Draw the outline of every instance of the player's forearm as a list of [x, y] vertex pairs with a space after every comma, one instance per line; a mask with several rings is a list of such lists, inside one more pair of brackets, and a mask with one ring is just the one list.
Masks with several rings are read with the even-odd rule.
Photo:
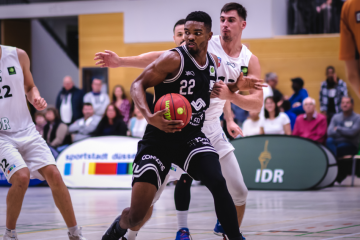
[[261, 109], [263, 104], [263, 95], [262, 91], [257, 90], [253, 90], [255, 91], [251, 94], [247, 95], [233, 94], [231, 100], [232, 104], [233, 103], [244, 110], [249, 111], [259, 111], [259, 113]]
[[157, 59], [163, 52], [148, 52], [150, 53], [145, 53], [137, 56], [125, 57], [120, 57], [119, 62], [119, 66], [124, 67], [142, 68], [146, 68], [146, 67]]
[[139, 110], [143, 115], [148, 122], [151, 115], [152, 115], [147, 103], [146, 98], [146, 92], [145, 94], [146, 87], [140, 82], [142, 81], [134, 81], [131, 86], [130, 93], [133, 100], [135, 104]]
[[35, 98], [39, 98], [40, 96], [40, 94], [38, 88], [35, 86], [33, 86], [26, 89], [26, 95], [28, 100], [32, 105], [33, 103]]
[[224, 117], [225, 121], [230, 122], [230, 121], [234, 121], [232, 117], [231, 102], [227, 100], [224, 106], [223, 110], [224, 114]]

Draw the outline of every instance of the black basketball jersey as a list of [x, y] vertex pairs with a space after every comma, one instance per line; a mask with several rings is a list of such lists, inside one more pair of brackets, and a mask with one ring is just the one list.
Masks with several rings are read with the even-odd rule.
[[206, 64], [204, 66], [200, 66], [189, 52], [185, 46], [180, 46], [169, 51], [177, 51], [181, 58], [181, 64], [179, 72], [174, 78], [165, 80], [154, 87], [155, 91], [155, 103], [164, 95], [171, 93], [178, 93], [185, 97], [191, 105], [192, 109], [192, 115], [189, 124], [183, 128], [181, 132], [171, 133], [166, 133], [151, 125], [148, 125], [145, 133], [144, 138], [151, 137], [167, 139], [185, 140], [200, 132], [205, 118], [205, 110], [209, 107], [210, 101], [210, 95], [213, 85], [216, 81], [217, 78], [216, 65], [215, 61], [209, 51], [207, 54]]

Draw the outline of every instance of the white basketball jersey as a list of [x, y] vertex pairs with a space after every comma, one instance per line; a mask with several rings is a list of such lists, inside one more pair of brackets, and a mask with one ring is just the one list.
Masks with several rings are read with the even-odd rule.
[[[252, 54], [248, 48], [244, 45], [242, 45], [242, 49], [238, 58], [234, 58], [227, 55], [223, 49], [220, 40], [220, 36], [217, 35], [212, 37], [208, 44], [208, 52], [215, 54], [218, 58], [219, 64], [217, 71], [218, 75], [218, 80], [221, 80], [225, 83], [229, 83], [236, 82], [242, 71], [245, 77], [247, 75], [249, 62]], [[226, 100], [222, 100], [218, 98], [211, 98], [209, 107], [206, 111], [205, 116], [205, 123], [208, 121], [213, 121], [219, 119], [223, 112], [223, 108], [225, 104]]]
[[0, 70], [0, 134], [8, 132], [17, 132], [28, 128], [34, 125], [27, 104], [24, 87], [24, 78], [22, 69], [18, 57], [17, 52], [15, 47], [12, 47], [0, 45], [1, 49]]

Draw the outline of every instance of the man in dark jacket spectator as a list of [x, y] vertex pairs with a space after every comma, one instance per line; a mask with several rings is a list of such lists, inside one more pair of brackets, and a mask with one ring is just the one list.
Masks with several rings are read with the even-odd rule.
[[71, 77], [69, 76], [65, 76], [63, 82], [63, 88], [59, 93], [56, 100], [56, 107], [59, 111], [61, 120], [66, 124], [69, 125], [76, 121], [79, 118], [83, 117], [82, 109], [83, 105], [83, 99], [84, 95], [83, 91], [75, 87]]

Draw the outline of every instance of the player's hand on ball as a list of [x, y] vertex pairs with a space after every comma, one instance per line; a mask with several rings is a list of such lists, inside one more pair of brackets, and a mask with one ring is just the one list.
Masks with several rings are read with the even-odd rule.
[[99, 52], [95, 54], [95, 56], [94, 60], [100, 60], [96, 62], [96, 65], [100, 65], [100, 67], [106, 67], [113, 68], [120, 67], [121, 65], [120, 59], [116, 53], [108, 50], [105, 50], [105, 52]]
[[268, 86], [262, 83], [265, 82], [261, 79], [256, 78], [252, 77], [247, 77], [243, 76], [243, 72], [241, 72], [236, 84], [239, 90], [241, 90], [241, 91], [254, 89], [258, 90], [262, 90], [263, 87], [267, 87]]
[[168, 120], [164, 118], [164, 114], [169, 110], [167, 109], [163, 109], [165, 110], [161, 110], [153, 114], [151, 118], [149, 120], [149, 124], [150, 124], [167, 133], [174, 133], [180, 131], [179, 127], [184, 125], [183, 121], [181, 120]]
[[33, 101], [33, 104], [32, 104], [35, 108], [35, 109], [39, 111], [44, 110], [47, 106], [47, 104], [44, 98], [38, 97], [39, 98], [35, 98]]
[[211, 98], [215, 98], [215, 97], [219, 98], [223, 100], [229, 100], [231, 95], [233, 94], [228, 87], [223, 81], [219, 81], [214, 84], [213, 89], [211, 93]]
[[243, 137], [244, 137], [242, 130], [234, 121], [227, 121], [227, 130], [230, 135], [234, 138], [238, 137], [239, 135]]

